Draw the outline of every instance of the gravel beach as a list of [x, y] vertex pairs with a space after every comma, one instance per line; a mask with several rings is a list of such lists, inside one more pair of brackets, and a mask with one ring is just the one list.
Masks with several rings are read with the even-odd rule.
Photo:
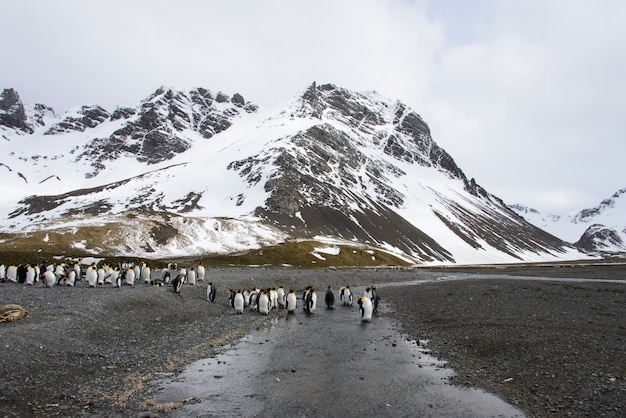
[[[625, 416], [626, 389], [626, 286], [624, 282], [608, 283], [598, 279], [625, 280], [626, 272], [623, 265], [539, 269], [523, 268], [497, 269], [417, 269], [413, 270], [353, 269], [303, 270], [281, 269], [210, 269], [207, 276], [217, 284], [218, 294], [215, 304], [206, 301], [206, 281], [193, 286], [185, 285], [179, 295], [170, 288], [138, 283], [134, 286], [89, 288], [83, 281], [73, 288], [61, 286], [49, 288], [0, 282], [0, 306], [10, 303], [20, 304], [30, 315], [17, 321], [0, 323], [0, 338], [3, 354], [0, 358], [0, 416], [160, 416], [178, 405], [155, 403], [146, 382], [179, 373], [187, 364], [199, 359], [213, 356], [251, 330], [265, 325], [285, 311], [274, 311], [266, 317], [250, 312], [237, 316], [227, 302], [229, 289], [282, 285], [299, 290], [309, 283], [317, 288], [382, 284], [378, 292], [391, 309], [380, 314], [396, 318], [407, 338], [424, 341], [433, 356], [443, 360], [454, 370], [453, 384], [482, 388], [499, 396], [531, 416]], [[527, 277], [511, 279], [509, 275], [593, 278], [594, 282], [540, 281]], [[467, 272], [474, 274], [471, 279], [465, 278]]]

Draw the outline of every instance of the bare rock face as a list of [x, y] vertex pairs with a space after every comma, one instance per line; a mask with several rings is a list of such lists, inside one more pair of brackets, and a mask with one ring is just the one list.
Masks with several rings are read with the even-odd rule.
[[210, 90], [199, 88], [186, 92], [172, 89], [159, 88], [136, 108], [118, 108], [111, 116], [112, 120], [124, 119], [128, 121], [122, 127], [106, 137], [96, 137], [87, 144], [84, 151], [77, 157], [77, 161], [82, 160], [90, 161], [94, 171], [88, 173], [88, 177], [93, 177], [106, 167], [106, 161], [114, 160], [122, 156], [131, 156], [142, 162], [153, 164], [168, 160], [192, 147], [192, 141], [182, 133], [187, 130], [196, 132], [202, 137], [206, 139], [229, 128], [233, 120], [242, 110], [249, 113], [257, 110], [257, 106], [245, 102], [241, 95], [235, 94], [232, 101], [226, 95], [219, 93], [216, 98]]
[[626, 252], [626, 246], [622, 240], [618, 232], [611, 228], [598, 224], [590, 225], [578, 241], [574, 245], [579, 248], [591, 253], [614, 252], [618, 252], [621, 248], [621, 252]]
[[69, 114], [60, 122], [49, 128], [45, 133], [45, 135], [53, 135], [77, 131], [82, 132], [89, 128], [93, 128], [105, 121], [109, 119], [110, 115], [104, 108], [96, 105], [84, 105], [77, 111]]
[[28, 123], [25, 108], [17, 92], [13, 88], [4, 89], [0, 96], [0, 125], [18, 130], [24, 133], [30, 134], [34, 131], [33, 127]]

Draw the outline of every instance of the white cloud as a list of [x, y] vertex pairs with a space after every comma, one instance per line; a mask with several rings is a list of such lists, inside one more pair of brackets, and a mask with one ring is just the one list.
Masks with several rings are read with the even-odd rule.
[[522, 202], [542, 209], [563, 210], [575, 205], [592, 204], [626, 186], [626, 169], [620, 160], [624, 152], [624, 98], [626, 94], [626, 32], [622, 29], [626, 14], [626, 3], [616, 0], [523, 0], [416, 0], [233, 1], [229, 2], [152, 0], [134, 1], [26, 1], [1, 3], [0, 28], [5, 58], [0, 68], [1, 87], [15, 87], [26, 102], [45, 102], [61, 112], [76, 104], [97, 103], [111, 109], [118, 105], [134, 105], [161, 85], [189, 88], [201, 86], [231, 94], [237, 93], [264, 106], [287, 99], [313, 82], [330, 82], [355, 90], [376, 90], [385, 96], [405, 101], [431, 125], [434, 139], [452, 155], [464, 172], [507, 202]]

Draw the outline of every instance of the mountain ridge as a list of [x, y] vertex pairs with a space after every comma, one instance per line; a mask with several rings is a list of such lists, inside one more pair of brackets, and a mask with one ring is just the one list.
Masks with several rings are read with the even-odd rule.
[[626, 188], [622, 188], [592, 207], [574, 210], [562, 215], [546, 214], [523, 205], [510, 205], [516, 212], [535, 225], [568, 242], [572, 243], [578, 248], [591, 254], [602, 256], [626, 256], [626, 220], [624, 216], [626, 212]]
[[[184, 91], [161, 87], [134, 108], [121, 108], [103, 114], [97, 106], [81, 107], [72, 116], [66, 115], [56, 131], [41, 125], [30, 133], [5, 124], [1, 126], [10, 158], [0, 163], [28, 179], [42, 179], [44, 184], [28, 183], [28, 190], [16, 190], [15, 181], [4, 181], [14, 200], [3, 201], [0, 211], [7, 215], [0, 231], [13, 232], [21, 229], [86, 224], [86, 219], [108, 218], [113, 222], [124, 222], [124, 215], [132, 212], [183, 219], [178, 233], [183, 234], [185, 220], [198, 226], [194, 219], [224, 219], [268, 232], [267, 242], [277, 243], [287, 239], [333, 238], [394, 252], [418, 263], [460, 263], [492, 261], [552, 260], [585, 257], [573, 247], [525, 221], [498, 198], [467, 177], [447, 152], [436, 144], [425, 121], [403, 103], [387, 99], [374, 92], [355, 92], [330, 84], [312, 84], [278, 109], [261, 110], [238, 94], [231, 96], [201, 88]], [[35, 150], [16, 144], [28, 137], [40, 145], [49, 136], [59, 143], [55, 154], [32, 154]], [[241, 242], [232, 241], [231, 249], [254, 248], [258, 241]], [[149, 244], [154, 253], [168, 246], [154, 241]], [[211, 245], [207, 242], [193, 251], [207, 251]], [[166, 253], [185, 251], [173, 244]], [[127, 253], [140, 254], [139, 248], [126, 248]], [[177, 242], [177, 233], [172, 233], [171, 242]], [[219, 239], [230, 240], [226, 234]]]

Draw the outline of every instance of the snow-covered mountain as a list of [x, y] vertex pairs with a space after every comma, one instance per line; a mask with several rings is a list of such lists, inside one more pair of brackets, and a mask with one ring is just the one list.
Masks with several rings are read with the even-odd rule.
[[425, 121], [403, 103], [386, 99], [373, 92], [354, 92], [329, 84], [313, 84], [285, 104], [271, 109], [260, 109], [237, 94], [231, 96], [201, 88], [188, 91], [162, 87], [133, 108], [119, 108], [110, 113], [96, 105], [81, 106], [59, 115], [45, 105], [24, 106], [15, 90], [5, 90], [0, 98], [0, 163], [2, 194], [0, 201], [0, 231], [9, 234], [0, 245], [11, 246], [25, 235], [45, 232], [45, 243], [53, 239], [82, 250], [157, 257], [239, 251], [288, 240], [311, 239], [360, 244], [392, 253], [415, 262], [436, 264], [541, 261], [584, 258], [576, 249], [524, 220], [498, 199], [466, 176], [450, 155], [433, 141]]
[[510, 205], [512, 209], [531, 223], [568, 242], [574, 243], [575, 246], [588, 253], [604, 256], [621, 255], [626, 255], [626, 188], [617, 191], [611, 196], [603, 200], [595, 207], [572, 211], [563, 215], [557, 215], [545, 214], [520, 204]]

